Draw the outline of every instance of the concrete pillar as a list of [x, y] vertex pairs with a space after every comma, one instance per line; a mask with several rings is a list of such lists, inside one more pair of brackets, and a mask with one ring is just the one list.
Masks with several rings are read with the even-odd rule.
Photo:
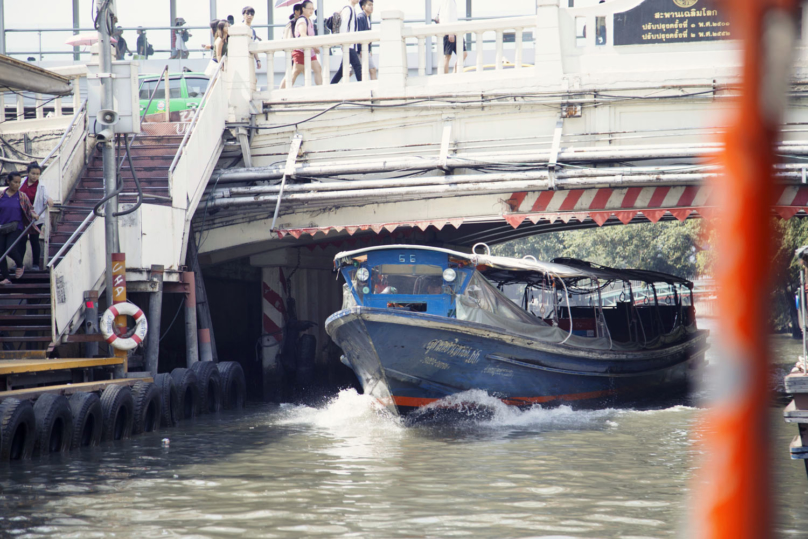
[[285, 307], [284, 298], [286, 294], [286, 283], [283, 271], [280, 267], [262, 267], [262, 322], [261, 355], [263, 379], [263, 397], [265, 401], [280, 402], [282, 396], [283, 382], [283, 371], [278, 354], [280, 349], [279, 345], [282, 340], [282, 330], [284, 325]]
[[146, 369], [154, 376], [158, 373], [159, 359], [159, 345], [160, 339], [163, 287], [164, 267], [161, 265], [152, 265], [150, 279], [153, 284], [149, 301], [149, 314], [147, 320], [149, 327], [149, 332], [147, 336], [146, 348], [145, 352], [146, 356]]
[[184, 307], [185, 313], [186, 358], [186, 364], [189, 369], [195, 363], [199, 361], [198, 344], [196, 305], [196, 296], [194, 272], [182, 272], [182, 278], [184, 283], [188, 284], [188, 293], [186, 294]]
[[255, 61], [249, 50], [252, 36], [250, 28], [244, 24], [238, 24], [230, 28], [227, 59], [223, 76], [226, 83], [230, 114], [227, 121], [236, 122], [245, 122], [250, 120], [250, 102], [256, 89]]
[[535, 31], [535, 66], [536, 76], [543, 85], [558, 85], [563, 74], [562, 54], [558, 0], [537, 0], [537, 23]]
[[[73, 27], [74, 29], [73, 34], [75, 35], [79, 34], [80, 24], [80, 17], [79, 0], [73, 0], [72, 4], [73, 20]], [[74, 52], [74, 60], [79, 62], [80, 58], [80, 47], [74, 46], [73, 48]]]
[[408, 69], [406, 63], [406, 47], [403, 39], [404, 15], [402, 11], [386, 11], [382, 13], [381, 32], [382, 38], [380, 43], [379, 66], [379, 73], [380, 93], [391, 95], [401, 95], [406, 84]]

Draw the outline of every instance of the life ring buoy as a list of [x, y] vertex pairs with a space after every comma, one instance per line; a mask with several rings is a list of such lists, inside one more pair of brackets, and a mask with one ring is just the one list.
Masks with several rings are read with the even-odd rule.
[[[133, 304], [129, 303], [119, 303], [106, 310], [102, 316], [100, 321], [99, 328], [107, 342], [115, 348], [121, 350], [130, 350], [134, 349], [144, 341], [148, 330], [148, 324], [145, 315], [142, 310]], [[128, 338], [123, 338], [115, 334], [114, 327], [114, 319], [120, 315], [125, 315], [133, 317], [137, 323], [133, 334]]]

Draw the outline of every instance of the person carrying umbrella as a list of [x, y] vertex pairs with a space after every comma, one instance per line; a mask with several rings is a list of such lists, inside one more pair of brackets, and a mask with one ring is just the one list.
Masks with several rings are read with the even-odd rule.
[[[187, 59], [189, 56], [189, 52], [186, 44], [191, 36], [187, 29], [173, 29], [171, 37], [171, 54], [170, 59]], [[181, 26], [186, 23], [185, 19], [181, 17], [177, 17], [174, 26]]]

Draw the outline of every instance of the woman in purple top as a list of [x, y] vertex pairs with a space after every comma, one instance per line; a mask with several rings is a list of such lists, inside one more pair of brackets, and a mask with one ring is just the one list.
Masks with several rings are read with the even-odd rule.
[[[10, 231], [4, 234], [0, 233], [0, 251], [4, 254], [19, 237], [26, 226], [37, 218], [33, 211], [31, 203], [27, 196], [19, 191], [22, 179], [21, 173], [15, 171], [8, 174], [8, 186], [0, 196], [0, 226], [17, 222], [17, 227], [11, 227]], [[16, 264], [15, 278], [21, 278], [24, 272], [22, 252], [18, 245], [7, 254]], [[3, 279], [0, 285], [7, 285], [11, 284], [9, 272], [6, 258], [4, 256], [0, 262], [0, 269]]]

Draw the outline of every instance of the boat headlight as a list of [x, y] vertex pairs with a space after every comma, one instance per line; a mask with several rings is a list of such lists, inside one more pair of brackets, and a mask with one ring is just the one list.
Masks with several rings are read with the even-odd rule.
[[356, 273], [356, 276], [358, 280], [362, 282], [366, 282], [369, 278], [370, 277], [370, 273], [368, 269], [363, 267], [364, 268], [359, 268]]
[[450, 283], [454, 282], [457, 276], [456, 272], [453, 268], [448, 268], [443, 271], [443, 277], [446, 282]]

